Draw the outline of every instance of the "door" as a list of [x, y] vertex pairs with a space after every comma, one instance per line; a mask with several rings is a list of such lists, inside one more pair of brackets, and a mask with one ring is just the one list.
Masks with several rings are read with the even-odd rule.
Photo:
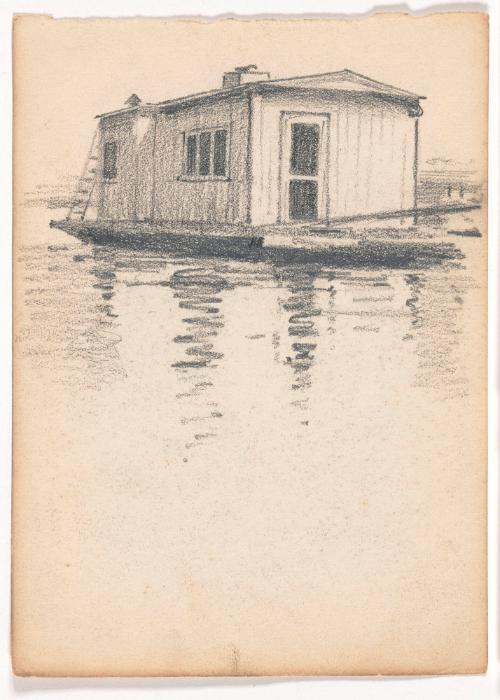
[[281, 170], [282, 181], [281, 192], [281, 221], [312, 221], [328, 218], [327, 183], [327, 142], [328, 116], [311, 114], [289, 115], [283, 114], [282, 139], [283, 144]]

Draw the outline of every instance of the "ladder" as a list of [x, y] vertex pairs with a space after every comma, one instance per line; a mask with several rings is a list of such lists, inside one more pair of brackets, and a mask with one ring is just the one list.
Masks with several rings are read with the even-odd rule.
[[66, 215], [66, 220], [76, 220], [83, 221], [89, 207], [96, 182], [96, 172], [98, 159], [99, 143], [99, 127], [97, 127], [94, 133], [83, 170], [77, 184], [77, 187], [74, 193], [74, 197]]

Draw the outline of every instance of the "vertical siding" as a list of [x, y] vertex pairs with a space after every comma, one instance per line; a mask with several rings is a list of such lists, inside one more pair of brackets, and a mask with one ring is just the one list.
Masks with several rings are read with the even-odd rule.
[[136, 207], [136, 215], [137, 219], [142, 220], [150, 219], [152, 215], [153, 173], [153, 158], [155, 135], [155, 130], [154, 115], [142, 117], [137, 118], [136, 128], [137, 168], [135, 201]]
[[257, 101], [254, 117], [255, 135], [253, 141], [253, 155], [254, 179], [252, 191], [252, 221], [256, 224], [273, 223], [278, 220], [280, 195], [279, 191], [280, 119], [281, 112], [306, 112], [330, 115], [328, 193], [330, 218], [413, 207], [413, 164], [414, 144], [413, 139], [414, 121], [403, 106], [389, 103], [364, 95], [344, 95], [333, 100], [322, 98], [302, 98], [267, 96]]
[[[275, 148], [279, 145], [263, 138], [264, 131], [266, 127], [264, 120], [263, 98], [257, 94], [252, 98], [251, 135], [251, 165], [252, 169], [251, 182], [251, 201], [250, 206], [252, 223], [256, 212], [260, 212], [268, 206], [269, 198], [268, 185], [275, 180], [273, 162], [278, 163], [279, 155]], [[264, 154], [264, 148], [271, 149], [268, 153]]]

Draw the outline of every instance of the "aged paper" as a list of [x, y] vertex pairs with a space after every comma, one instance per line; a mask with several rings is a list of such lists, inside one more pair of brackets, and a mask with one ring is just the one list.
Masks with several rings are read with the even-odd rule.
[[194, 21], [139, 19], [55, 20], [46, 16], [18, 16], [14, 23], [15, 152], [14, 251], [15, 296], [12, 653], [15, 674], [47, 676], [325, 675], [482, 673], [486, 667], [486, 297], [487, 15], [467, 12], [427, 15], [381, 14], [357, 20], [297, 19]]

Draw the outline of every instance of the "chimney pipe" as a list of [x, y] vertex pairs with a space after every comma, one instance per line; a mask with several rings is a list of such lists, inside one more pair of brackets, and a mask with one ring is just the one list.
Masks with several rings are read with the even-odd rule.
[[223, 81], [222, 88], [233, 88], [247, 83], [263, 81], [270, 79], [270, 72], [258, 71], [257, 66], [253, 64], [235, 67], [233, 71], [226, 72], [223, 76]]

